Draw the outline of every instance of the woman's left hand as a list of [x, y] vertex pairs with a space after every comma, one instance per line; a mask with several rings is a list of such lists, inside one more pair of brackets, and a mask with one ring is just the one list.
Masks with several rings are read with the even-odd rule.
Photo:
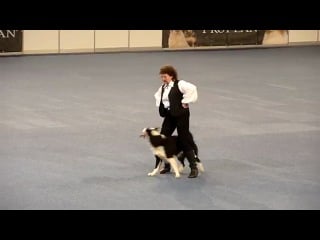
[[188, 108], [190, 106], [188, 104], [184, 103], [182, 103], [183, 108]]

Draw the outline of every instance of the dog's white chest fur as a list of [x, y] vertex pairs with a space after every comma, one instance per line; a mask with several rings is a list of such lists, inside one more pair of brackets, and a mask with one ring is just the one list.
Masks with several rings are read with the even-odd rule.
[[162, 159], [166, 159], [167, 158], [164, 147], [162, 146], [158, 146], [160, 147], [152, 147], [152, 150], [153, 154], [157, 156]]

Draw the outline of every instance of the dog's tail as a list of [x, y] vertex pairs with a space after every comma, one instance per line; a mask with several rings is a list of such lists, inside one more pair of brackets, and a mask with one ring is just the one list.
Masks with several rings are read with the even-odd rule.
[[200, 171], [203, 172], [205, 171], [204, 167], [202, 163], [203, 162], [197, 162], [197, 166]]

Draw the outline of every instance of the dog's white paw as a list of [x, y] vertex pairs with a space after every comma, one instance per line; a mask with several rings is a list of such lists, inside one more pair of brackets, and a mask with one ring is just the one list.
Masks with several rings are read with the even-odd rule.
[[175, 177], [176, 178], [180, 178], [181, 177], [180, 174], [176, 174]]
[[156, 168], [157, 169], [153, 169], [153, 171], [149, 173], [148, 172], [148, 176], [154, 176], [158, 173], [158, 169]]

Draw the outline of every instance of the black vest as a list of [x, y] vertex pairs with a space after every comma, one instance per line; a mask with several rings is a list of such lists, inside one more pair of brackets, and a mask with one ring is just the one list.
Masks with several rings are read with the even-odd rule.
[[[178, 87], [178, 84], [179, 80], [175, 80], [174, 83], [174, 84], [170, 91], [168, 96], [170, 105], [170, 109], [169, 111], [171, 115], [175, 117], [180, 116], [187, 113], [190, 110], [187, 108], [183, 108], [181, 102], [183, 98], [183, 94], [180, 91]], [[163, 85], [162, 87], [160, 104], [159, 109], [159, 113], [161, 117], [165, 117], [167, 115], [168, 111], [168, 110], [164, 108], [164, 106], [162, 102], [162, 98], [164, 90], [164, 86], [166, 85]]]

